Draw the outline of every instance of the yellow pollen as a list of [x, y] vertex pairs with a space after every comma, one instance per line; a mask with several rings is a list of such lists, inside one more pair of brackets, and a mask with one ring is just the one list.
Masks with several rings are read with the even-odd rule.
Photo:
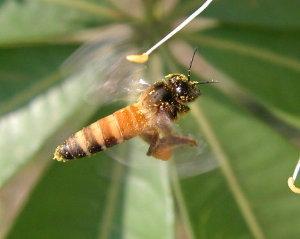
[[59, 161], [66, 162], [66, 161], [62, 156], [59, 151], [60, 151], [60, 147], [62, 146], [58, 146], [55, 151], [53, 159]]

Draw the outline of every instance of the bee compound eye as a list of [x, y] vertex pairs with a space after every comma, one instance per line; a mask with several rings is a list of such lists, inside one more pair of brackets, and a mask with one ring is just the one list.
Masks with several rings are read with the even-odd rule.
[[182, 95], [186, 95], [188, 92], [188, 86], [187, 84], [183, 82], [179, 82], [176, 86], [176, 92], [179, 96]]

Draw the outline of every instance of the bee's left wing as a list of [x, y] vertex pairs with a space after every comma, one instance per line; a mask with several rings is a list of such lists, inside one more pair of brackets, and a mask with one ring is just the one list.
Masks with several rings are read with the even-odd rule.
[[86, 97], [87, 101], [92, 102], [90, 101], [105, 103], [110, 102], [118, 100], [125, 100], [130, 102], [136, 100], [141, 92], [147, 88], [150, 84], [145, 78], [145, 74], [146, 66], [130, 62], [125, 59], [128, 54], [128, 52], [123, 52], [116, 55], [114, 59], [110, 66], [105, 69], [97, 74], [93, 76], [97, 76], [92, 83], [89, 91], [87, 92]]
[[103, 37], [92, 41], [85, 44], [76, 51], [72, 55], [62, 66], [61, 71], [63, 75], [74, 78], [75, 77], [79, 78], [90, 86], [88, 92], [83, 92], [87, 101], [95, 104], [102, 104], [123, 98], [128, 99], [131, 95], [136, 95], [149, 85], [144, 77], [145, 65], [133, 63], [126, 60], [126, 56], [133, 53], [134, 51], [127, 42], [128, 36], [124, 36], [116, 35], [116, 33], [121, 33], [121, 30], [117, 29], [111, 34], [102, 32]]

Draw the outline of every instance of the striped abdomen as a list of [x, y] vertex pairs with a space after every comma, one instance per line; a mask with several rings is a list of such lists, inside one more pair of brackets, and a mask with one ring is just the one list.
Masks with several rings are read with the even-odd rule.
[[57, 147], [53, 158], [60, 161], [66, 161], [87, 156], [106, 149], [138, 135], [142, 133], [147, 125], [147, 121], [144, 114], [140, 112], [139, 108], [137, 104], [133, 104], [117, 111], [110, 115], [101, 119], [79, 131], [70, 137], [61, 145]]

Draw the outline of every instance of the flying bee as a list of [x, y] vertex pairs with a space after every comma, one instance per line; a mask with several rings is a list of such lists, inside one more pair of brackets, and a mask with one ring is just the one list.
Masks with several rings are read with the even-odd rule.
[[137, 136], [140, 136], [150, 145], [148, 150], [147, 155], [163, 160], [168, 160], [172, 155], [173, 149], [181, 145], [197, 146], [196, 140], [190, 137], [175, 134], [172, 129], [172, 124], [182, 115], [186, 113], [190, 110], [187, 104], [196, 100], [201, 94], [198, 84], [214, 83], [214, 81], [197, 82], [191, 80], [191, 68], [196, 50], [191, 60], [187, 76], [183, 74], [175, 73], [165, 76], [163, 80], [158, 81], [144, 89], [136, 102], [113, 113], [95, 122], [72, 135], [61, 145], [56, 148], [54, 155], [54, 159], [61, 161], [67, 161], [88, 156], [99, 152]]

